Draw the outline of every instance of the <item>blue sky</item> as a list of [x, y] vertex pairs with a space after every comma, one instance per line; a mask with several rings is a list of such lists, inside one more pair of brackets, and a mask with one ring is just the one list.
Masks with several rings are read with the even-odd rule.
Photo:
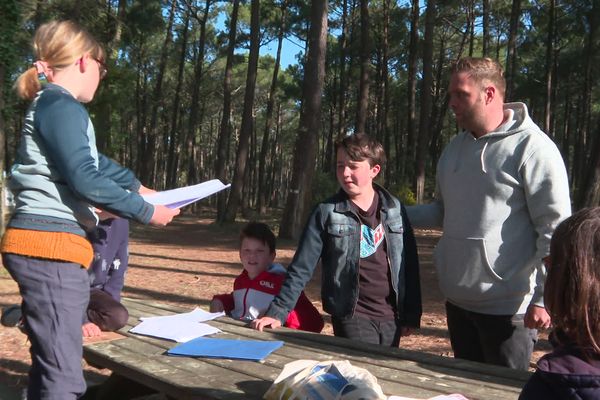
[[[295, 57], [297, 54], [304, 51], [305, 43], [294, 37], [293, 39], [285, 38], [283, 42], [281, 60], [281, 68], [285, 69], [290, 65], [296, 64], [298, 63]], [[260, 50], [260, 55], [271, 54], [274, 58], [277, 50], [277, 40], [273, 40], [267, 44], [262, 46]], [[222, 12], [217, 19], [216, 24], [217, 29], [222, 30], [226, 30], [224, 24], [226, 15]], [[410, 0], [404, 0], [399, 2], [401, 6], [406, 7], [410, 6]], [[424, 0], [420, 0], [420, 6], [422, 9], [425, 5]], [[244, 51], [240, 49], [238, 52]]]
[[[295, 41], [285, 38], [282, 45], [281, 64], [281, 68], [286, 69], [289, 65], [298, 64], [295, 55], [304, 50], [304, 43], [302, 42]], [[277, 40], [275, 39], [265, 45], [261, 46], [260, 51], [261, 56], [269, 54], [275, 59], [277, 48]], [[226, 15], [222, 12], [218, 17], [215, 25], [218, 30], [226, 31], [225, 23]], [[239, 49], [235, 52], [239, 53], [243, 52], [247, 52], [247, 50]]]
[[[298, 63], [295, 57], [298, 53], [304, 50], [302, 42], [294, 42], [286, 38], [283, 42], [282, 46], [281, 63], [281, 68], [286, 69], [290, 65]], [[260, 51], [260, 55], [271, 54], [275, 59], [277, 48], [277, 40], [274, 40], [261, 47]]]

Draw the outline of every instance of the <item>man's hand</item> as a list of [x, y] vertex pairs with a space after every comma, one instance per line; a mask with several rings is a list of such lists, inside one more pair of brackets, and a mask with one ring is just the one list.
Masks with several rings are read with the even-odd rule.
[[88, 322], [82, 325], [82, 333], [83, 337], [93, 337], [100, 336], [102, 333], [100, 328], [95, 324], [91, 322]]
[[222, 312], [224, 311], [224, 306], [220, 299], [213, 299], [210, 304], [210, 306], [209, 310], [211, 313]]
[[526, 328], [533, 329], [548, 329], [551, 325], [551, 319], [545, 308], [534, 305], [529, 305], [524, 318], [524, 324]]
[[264, 317], [253, 320], [250, 324], [250, 326], [254, 329], [261, 331], [266, 327], [271, 327], [273, 330], [282, 326], [281, 322], [277, 319], [276, 319], [269, 317]]

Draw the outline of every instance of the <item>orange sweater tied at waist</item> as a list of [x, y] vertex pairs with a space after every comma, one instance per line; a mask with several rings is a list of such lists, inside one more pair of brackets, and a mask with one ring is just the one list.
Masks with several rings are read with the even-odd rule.
[[77, 263], [88, 269], [93, 257], [93, 250], [90, 242], [85, 238], [71, 233], [61, 232], [55, 232], [8, 228], [3, 236], [0, 246], [0, 252], [16, 254], [30, 257], [63, 261]]

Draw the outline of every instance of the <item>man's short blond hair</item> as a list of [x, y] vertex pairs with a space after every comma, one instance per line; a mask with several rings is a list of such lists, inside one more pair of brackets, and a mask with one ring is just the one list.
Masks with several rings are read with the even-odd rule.
[[478, 83], [485, 86], [485, 81], [492, 83], [498, 90], [503, 100], [504, 99], [506, 90], [506, 82], [504, 76], [504, 71], [501, 65], [496, 61], [490, 58], [486, 58], [465, 57], [458, 60], [453, 66], [451, 70], [452, 74], [461, 73], [466, 73]]

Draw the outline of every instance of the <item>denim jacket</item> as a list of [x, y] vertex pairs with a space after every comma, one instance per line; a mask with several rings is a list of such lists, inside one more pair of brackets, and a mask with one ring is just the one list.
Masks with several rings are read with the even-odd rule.
[[[316, 206], [311, 215], [302, 234], [298, 248], [288, 269], [286, 278], [280, 291], [271, 304], [265, 315], [279, 320], [284, 323], [288, 314], [293, 308], [301, 292], [311, 278], [320, 258], [322, 263], [321, 296], [324, 310], [336, 318], [352, 317], [358, 299], [361, 226], [358, 216], [352, 210], [349, 198], [342, 189], [337, 194]], [[381, 222], [384, 227], [388, 261], [391, 272], [392, 287], [396, 296], [396, 317], [403, 326], [419, 327], [422, 313], [418, 258], [415, 238], [404, 208], [396, 198], [380, 186], [374, 185], [381, 199]]]

